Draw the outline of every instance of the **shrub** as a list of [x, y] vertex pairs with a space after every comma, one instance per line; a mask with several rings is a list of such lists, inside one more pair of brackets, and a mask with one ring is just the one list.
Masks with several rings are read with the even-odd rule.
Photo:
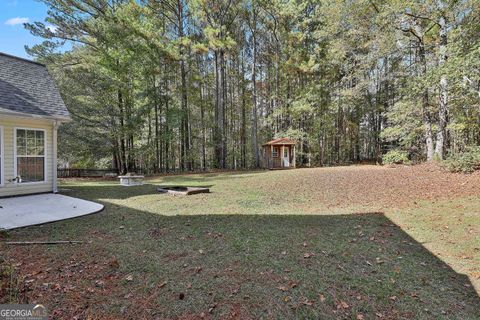
[[447, 159], [442, 162], [443, 167], [452, 172], [470, 173], [476, 170], [480, 169], [480, 147], [469, 147], [465, 152], [451, 155]]
[[382, 163], [385, 164], [405, 164], [409, 163], [408, 154], [406, 151], [395, 150], [391, 150], [382, 156]]

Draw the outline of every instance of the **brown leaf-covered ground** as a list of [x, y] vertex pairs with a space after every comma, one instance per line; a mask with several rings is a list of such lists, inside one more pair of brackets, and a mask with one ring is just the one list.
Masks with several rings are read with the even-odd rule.
[[[279, 182], [286, 192], [276, 192], [276, 200], [280, 201], [286, 196], [292, 198], [299, 197], [307, 199], [307, 207], [311, 202], [332, 208], [358, 206], [381, 208], [395, 208], [409, 206], [417, 201], [451, 199], [474, 195], [480, 195], [480, 172], [468, 175], [448, 172], [433, 164], [425, 164], [413, 166], [360, 166], [338, 167], [319, 169], [304, 169], [288, 172]], [[263, 186], [269, 188], [270, 179]], [[315, 204], [311, 205], [311, 209], [315, 209]]]
[[[4, 260], [0, 273], [0, 301], [40, 302], [48, 307], [53, 319], [211, 319], [303, 318], [366, 319], [480, 319], [480, 173], [465, 175], [448, 173], [432, 165], [394, 167], [362, 166], [235, 173], [217, 173], [156, 177], [143, 186], [124, 188], [112, 181], [90, 180], [74, 180], [63, 183], [70, 195], [101, 202], [107, 206], [103, 213], [86, 217], [12, 231], [2, 235], [2, 240], [83, 240], [82, 244], [75, 245], [0, 247]], [[154, 187], [160, 185], [209, 185], [213, 193], [181, 198], [157, 194]]]

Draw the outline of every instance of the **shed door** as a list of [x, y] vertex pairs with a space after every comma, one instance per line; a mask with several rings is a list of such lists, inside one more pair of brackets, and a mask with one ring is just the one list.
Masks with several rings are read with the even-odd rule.
[[284, 147], [284, 152], [283, 156], [284, 160], [284, 167], [288, 167], [290, 166], [289, 155], [289, 147]]

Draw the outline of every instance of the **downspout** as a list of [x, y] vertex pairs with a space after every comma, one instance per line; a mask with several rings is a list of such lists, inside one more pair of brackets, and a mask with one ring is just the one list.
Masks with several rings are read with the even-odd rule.
[[57, 176], [57, 131], [60, 124], [60, 122], [55, 120], [53, 124], [52, 137], [52, 180], [53, 178], [52, 185], [53, 193], [57, 193], [58, 191]]

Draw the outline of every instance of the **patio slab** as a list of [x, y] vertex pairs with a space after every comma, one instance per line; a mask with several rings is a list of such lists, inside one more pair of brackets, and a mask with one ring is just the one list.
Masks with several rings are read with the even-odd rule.
[[82, 216], [102, 211], [104, 207], [103, 205], [93, 202], [71, 197], [58, 194], [41, 194], [37, 195], [23, 196], [0, 199], [0, 229], [11, 229], [28, 226], [52, 222]]

